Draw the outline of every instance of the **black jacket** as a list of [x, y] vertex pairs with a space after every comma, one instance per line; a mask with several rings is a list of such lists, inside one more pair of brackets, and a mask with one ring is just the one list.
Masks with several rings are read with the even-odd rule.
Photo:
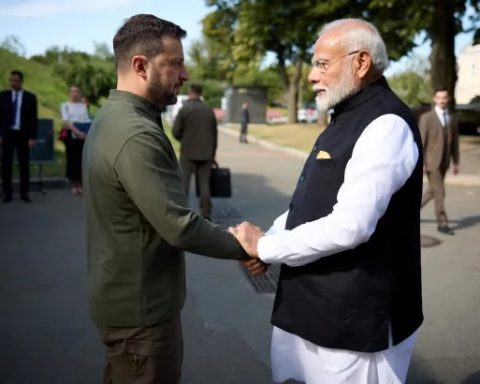
[[[24, 135], [26, 139], [36, 139], [38, 126], [37, 100], [35, 95], [27, 91], [23, 90], [23, 94], [20, 115], [20, 130]], [[0, 93], [0, 137], [3, 137], [8, 130], [10, 130], [10, 126], [12, 119], [13, 107], [12, 94], [12, 90], [7, 90]]]
[[217, 139], [218, 135], [216, 119], [213, 110], [206, 105], [200, 100], [187, 100], [179, 111], [175, 119], [172, 131], [173, 136], [181, 142], [181, 149], [180, 157], [185, 160], [209, 160], [214, 159], [217, 147]]

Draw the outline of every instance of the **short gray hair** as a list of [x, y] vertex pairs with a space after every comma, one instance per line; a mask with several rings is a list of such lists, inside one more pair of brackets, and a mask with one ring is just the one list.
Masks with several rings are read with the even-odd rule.
[[376, 27], [372, 24], [364, 20], [360, 19], [349, 18], [337, 20], [324, 25], [318, 35], [320, 37], [327, 32], [334, 28], [343, 26], [348, 24], [352, 24], [352, 28], [350, 28], [343, 34], [339, 40], [339, 44], [344, 47], [347, 52], [358, 50], [364, 50], [368, 52], [372, 58], [374, 68], [379, 74], [383, 74], [389, 65], [389, 61], [384, 42]]

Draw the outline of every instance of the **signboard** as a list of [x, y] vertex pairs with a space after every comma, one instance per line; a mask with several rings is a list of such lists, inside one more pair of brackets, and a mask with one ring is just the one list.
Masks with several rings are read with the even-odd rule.
[[38, 130], [36, 142], [36, 145], [30, 149], [30, 163], [44, 163], [53, 162], [54, 158], [54, 123], [53, 119], [47, 119], [43, 118], [38, 120]]

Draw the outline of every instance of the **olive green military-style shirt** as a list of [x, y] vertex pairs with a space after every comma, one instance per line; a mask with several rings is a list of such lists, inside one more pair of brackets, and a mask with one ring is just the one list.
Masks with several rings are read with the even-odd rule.
[[98, 113], [90, 129], [85, 145], [83, 156], [83, 176], [87, 216], [88, 289], [91, 315], [96, 324], [117, 327], [133, 327], [153, 325], [174, 318], [182, 308], [185, 298], [185, 270], [183, 250], [218, 258], [231, 259], [244, 259], [248, 257], [231, 234], [202, 218], [188, 208], [174, 151], [163, 129], [160, 110], [146, 100], [128, 92], [112, 90], [107, 101]]

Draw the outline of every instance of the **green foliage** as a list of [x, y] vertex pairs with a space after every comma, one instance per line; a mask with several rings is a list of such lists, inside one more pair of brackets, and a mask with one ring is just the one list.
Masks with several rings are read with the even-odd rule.
[[66, 100], [67, 84], [57, 75], [52, 67], [17, 55], [4, 49], [0, 48], [0, 89], [10, 88], [9, 81], [9, 75], [12, 70], [21, 70], [24, 74], [24, 88], [37, 94], [39, 106], [39, 113], [41, 117], [50, 117], [48, 118], [58, 117], [60, 105], [61, 101]]
[[[91, 101], [99, 101], [98, 96], [93, 97], [92, 95], [102, 95], [106, 93], [105, 78], [114, 86], [114, 79], [111, 75], [113, 65], [111, 61], [106, 61], [94, 56], [79, 52], [74, 52], [64, 49], [52, 48], [43, 55], [27, 59], [4, 48], [0, 48], [0, 89], [10, 88], [9, 81], [9, 75], [12, 70], [21, 70], [24, 74], [24, 88], [36, 94], [39, 108], [39, 118], [50, 118], [54, 119], [55, 138], [60, 128], [60, 104], [68, 99], [68, 85], [75, 83], [85, 90]], [[44, 176], [64, 176], [64, 145], [55, 139], [55, 162], [43, 167]], [[32, 174], [36, 174], [36, 166], [32, 168]], [[88, 77], [84, 79], [79, 76]], [[96, 108], [94, 105], [93, 112]]]
[[25, 56], [25, 47], [21, 42], [18, 36], [12, 35], [6, 37], [0, 45], [0, 47], [4, 49], [20, 56]]
[[33, 56], [31, 60], [47, 65], [52, 66], [56, 74], [60, 76], [68, 86], [75, 85], [79, 86], [83, 95], [87, 97], [90, 102], [98, 105], [100, 98], [108, 96], [109, 90], [115, 87], [115, 82], [116, 76], [111, 54], [109, 54], [108, 48], [97, 44], [96, 52], [99, 56], [91, 56], [85, 53], [72, 50], [65, 48], [53, 47], [46, 51], [44, 55]]
[[[280, 0], [273, 2], [269, 0], [206, 0], [207, 5], [214, 9], [202, 20], [205, 37], [218, 43], [217, 50], [228, 65], [223, 66], [227, 72], [224, 77], [234, 83], [238, 81], [239, 73], [238, 68], [243, 63], [257, 63], [269, 52], [275, 55], [279, 79], [284, 86], [285, 92], [295, 93], [299, 76], [299, 68], [298, 61], [308, 62], [316, 33], [322, 25], [333, 20], [348, 17], [356, 17], [365, 19], [377, 26], [386, 44], [389, 55], [392, 60], [398, 60], [415, 47], [415, 37], [423, 30], [426, 39], [431, 39], [435, 55], [431, 56], [432, 72], [432, 79], [445, 81], [453, 87], [455, 81], [454, 54], [453, 45], [449, 43], [457, 32], [477, 30], [473, 41], [479, 41], [480, 0], [426, 0], [419, 2], [413, 2], [409, 0], [327, 0], [323, 1], [301, 0]], [[468, 9], [473, 10], [469, 17], [470, 24], [462, 25], [462, 20]], [[305, 87], [305, 75], [303, 75], [303, 87]], [[291, 70], [297, 68], [296, 72]]]
[[405, 103], [411, 107], [429, 103], [432, 97], [430, 81], [429, 75], [426, 71], [422, 73], [413, 70], [409, 70], [404, 72], [393, 75], [388, 80], [391, 87], [395, 92]]

